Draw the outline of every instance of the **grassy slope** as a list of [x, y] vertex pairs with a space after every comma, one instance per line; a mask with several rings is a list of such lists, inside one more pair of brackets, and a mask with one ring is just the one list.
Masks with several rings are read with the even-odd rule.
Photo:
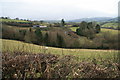
[[39, 53], [48, 53], [60, 55], [72, 55], [76, 57], [78, 58], [76, 59], [94, 59], [92, 58], [100, 59], [98, 58], [107, 59], [111, 59], [111, 60], [115, 58], [113, 57], [118, 55], [115, 55], [119, 52], [116, 50], [103, 50], [87, 49], [64, 49], [60, 48], [48, 47], [47, 50], [45, 46], [40, 46], [32, 44], [20, 42], [21, 41], [10, 40], [0, 39], [1, 42], [2, 40], [2, 51], [5, 52], [10, 52], [17, 51], [22, 52], [22, 51], [26, 52]]
[[7, 28], [9, 28], [17, 30], [26, 30], [32, 27], [24, 27], [12, 26], [4, 24], [2, 24], [2, 27]]
[[73, 27], [69, 28], [73, 31], [76, 31], [77, 28], [80, 28], [78, 27]]
[[9, 19], [0, 19], [0, 21], [7, 22], [30, 22], [28, 21], [23, 20], [19, 20]]
[[103, 29], [102, 27], [101, 32], [110, 32], [114, 34], [118, 34], [119, 30], [107, 29]]
[[[102, 28], [101, 31], [102, 32], [110, 32], [114, 34], [118, 34], [119, 31], [117, 30], [110, 29], [106, 29]], [[73, 31], [76, 31], [77, 28], [80, 28], [78, 27], [73, 27], [69, 28]]]
[[104, 27], [110, 27], [117, 28], [118, 27], [118, 23], [107, 23], [101, 26]]

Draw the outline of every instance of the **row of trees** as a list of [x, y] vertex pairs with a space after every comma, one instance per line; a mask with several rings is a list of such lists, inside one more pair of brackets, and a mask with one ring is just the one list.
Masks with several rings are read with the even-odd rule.
[[32, 27], [34, 25], [30, 22], [3, 22], [1, 23], [6, 24], [12, 26], [25, 27]]
[[[14, 18], [14, 20], [19, 20], [30, 21], [29, 19], [21, 19], [17, 17], [18, 18]], [[9, 17], [0, 17], [0, 19], [12, 19]]]

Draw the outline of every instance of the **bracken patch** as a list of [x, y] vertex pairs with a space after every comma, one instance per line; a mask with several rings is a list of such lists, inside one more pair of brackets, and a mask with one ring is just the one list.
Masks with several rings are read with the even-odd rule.
[[41, 53], [37, 54], [21, 52], [15, 52], [13, 53], [3, 53], [2, 58], [2, 60], [3, 78], [15, 78], [19, 79], [24, 78], [24, 79], [29, 78], [63, 78], [120, 78], [120, 74], [119, 65], [118, 63], [114, 63], [109, 60], [104, 62], [104, 61], [101, 60], [101, 64], [96, 64], [95, 60], [87, 61], [77, 61], [75, 58], [77, 57], [67, 55], [65, 56], [61, 56], [50, 54], [43, 54]]

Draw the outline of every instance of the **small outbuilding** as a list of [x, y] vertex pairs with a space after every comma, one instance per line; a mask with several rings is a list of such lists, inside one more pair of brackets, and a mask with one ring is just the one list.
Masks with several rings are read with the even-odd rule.
[[32, 26], [34, 27], [38, 27], [43, 28], [47, 27], [47, 26], [35, 25]]

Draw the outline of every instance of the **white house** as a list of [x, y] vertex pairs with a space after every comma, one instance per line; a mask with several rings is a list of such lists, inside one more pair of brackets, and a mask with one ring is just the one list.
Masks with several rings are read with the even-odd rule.
[[47, 27], [47, 26], [35, 25], [32, 26], [34, 27], [38, 27], [43, 28]]

